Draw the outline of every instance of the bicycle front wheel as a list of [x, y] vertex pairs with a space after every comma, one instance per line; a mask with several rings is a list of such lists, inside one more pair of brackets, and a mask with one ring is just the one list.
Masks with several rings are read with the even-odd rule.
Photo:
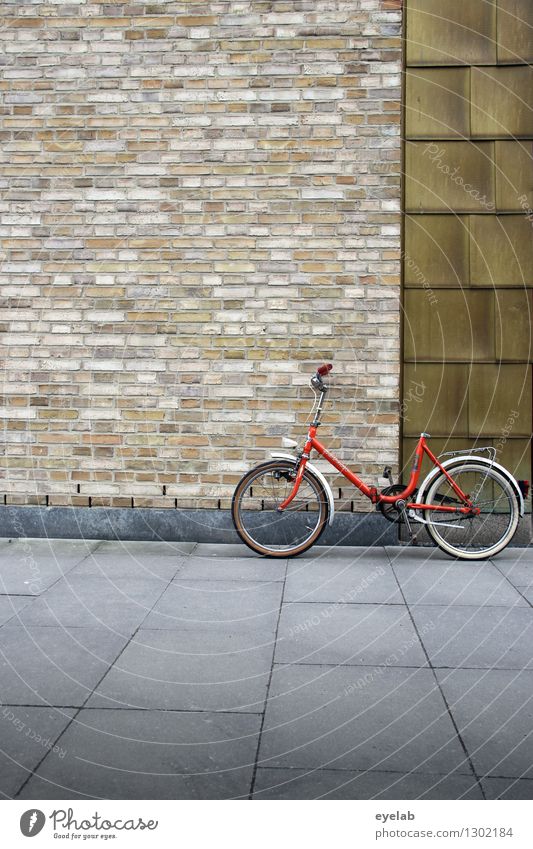
[[[519, 517], [519, 508], [515, 492], [510, 482], [499, 471], [483, 464], [468, 463], [449, 469], [449, 473], [455, 482], [480, 512], [476, 515], [470, 516], [435, 510], [424, 511], [428, 532], [438, 546], [447, 553], [462, 559], [475, 560], [485, 559], [495, 555], [508, 545], [517, 529]], [[425, 500], [427, 504], [462, 507], [462, 503], [445, 475], [441, 473], [430, 487]]]
[[306, 470], [297, 494], [284, 512], [278, 513], [277, 508], [290, 494], [294, 485], [295, 475], [294, 462], [279, 460], [273, 460], [254, 468], [241, 479], [234, 493], [232, 505], [232, 516], [234, 525], [242, 541], [257, 553], [273, 557], [289, 557], [302, 553], [315, 543], [325, 528], [328, 517], [328, 500], [322, 484], [310, 471]]

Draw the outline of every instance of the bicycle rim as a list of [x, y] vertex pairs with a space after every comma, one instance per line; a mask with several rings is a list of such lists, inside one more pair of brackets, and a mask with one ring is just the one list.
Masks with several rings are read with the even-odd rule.
[[[428, 531], [438, 546], [448, 553], [463, 559], [484, 559], [498, 553], [510, 542], [517, 528], [519, 515], [516, 495], [510, 482], [496, 470], [486, 466], [469, 463], [449, 470], [453, 479], [463, 492], [468, 495], [474, 506], [480, 509], [480, 513], [474, 517], [431, 510], [425, 512]], [[427, 503], [459, 507], [463, 505], [443, 473], [435, 481], [428, 491]]]
[[293, 556], [302, 552], [315, 543], [325, 527], [328, 514], [327, 497], [321, 484], [311, 473], [305, 473], [296, 497], [282, 513], [277, 512], [277, 506], [289, 496], [294, 484], [294, 463], [279, 461], [274, 461], [258, 467], [245, 475], [236, 488], [232, 506], [232, 516], [235, 527], [243, 542], [255, 551], [268, 556], [281, 557]]

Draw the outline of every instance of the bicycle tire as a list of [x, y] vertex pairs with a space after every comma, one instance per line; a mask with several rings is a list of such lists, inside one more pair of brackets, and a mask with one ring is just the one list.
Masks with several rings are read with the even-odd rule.
[[[433, 541], [445, 552], [459, 559], [470, 560], [488, 559], [503, 550], [511, 541], [518, 527], [519, 507], [515, 491], [511, 483], [503, 474], [487, 465], [469, 461], [448, 470], [452, 477], [465, 493], [469, 493], [473, 505], [481, 508], [481, 513], [474, 517], [457, 516], [447, 513], [430, 510], [424, 512], [428, 532]], [[453, 490], [445, 474], [441, 472], [430, 485], [427, 494], [426, 503], [460, 502]]]
[[277, 514], [276, 507], [290, 494], [295, 476], [294, 462], [281, 460], [272, 460], [259, 465], [246, 473], [238, 483], [233, 495], [231, 513], [234, 526], [240, 538], [249, 548], [262, 555], [276, 558], [297, 556], [315, 544], [325, 529], [329, 516], [329, 505], [325, 490], [321, 482], [313, 473], [306, 469], [297, 495], [285, 511]]

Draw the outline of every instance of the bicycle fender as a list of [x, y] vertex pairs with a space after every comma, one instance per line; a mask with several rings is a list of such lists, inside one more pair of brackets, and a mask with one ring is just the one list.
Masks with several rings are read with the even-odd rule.
[[[492, 461], [487, 458], [482, 458], [478, 455], [463, 455], [460, 457], [452, 457], [442, 463], [443, 468], [450, 470], [455, 465], [461, 464], [466, 461], [475, 461], [476, 463], [491, 467], [500, 472], [511, 484], [516, 494], [519, 506], [519, 513], [521, 517], [524, 515], [524, 501], [522, 493], [514, 476], [504, 467], [500, 464]], [[424, 498], [425, 493], [435, 478], [440, 473], [440, 469], [434, 468], [428, 474], [420, 486], [417, 495], [417, 501], [412, 503], [421, 504], [425, 503]]]
[[[333, 494], [330, 486], [324, 475], [311, 463], [307, 462], [306, 468], [318, 478], [325, 490], [328, 501], [329, 512], [328, 521], [328, 525], [332, 525], [335, 510]], [[281, 452], [270, 452], [273, 459], [284, 459], [289, 460], [296, 464], [297, 458], [292, 455]]]

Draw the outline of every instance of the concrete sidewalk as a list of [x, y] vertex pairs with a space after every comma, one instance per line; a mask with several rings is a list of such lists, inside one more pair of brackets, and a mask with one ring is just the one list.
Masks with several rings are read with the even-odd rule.
[[0, 791], [6, 798], [323, 798], [533, 798], [533, 566], [531, 549], [509, 549], [489, 563], [454, 562], [437, 550], [391, 547], [314, 549], [294, 561], [259, 559], [243, 546], [179, 543], [1, 539], [0, 544], [0, 652], [1, 676], [0, 737]]

